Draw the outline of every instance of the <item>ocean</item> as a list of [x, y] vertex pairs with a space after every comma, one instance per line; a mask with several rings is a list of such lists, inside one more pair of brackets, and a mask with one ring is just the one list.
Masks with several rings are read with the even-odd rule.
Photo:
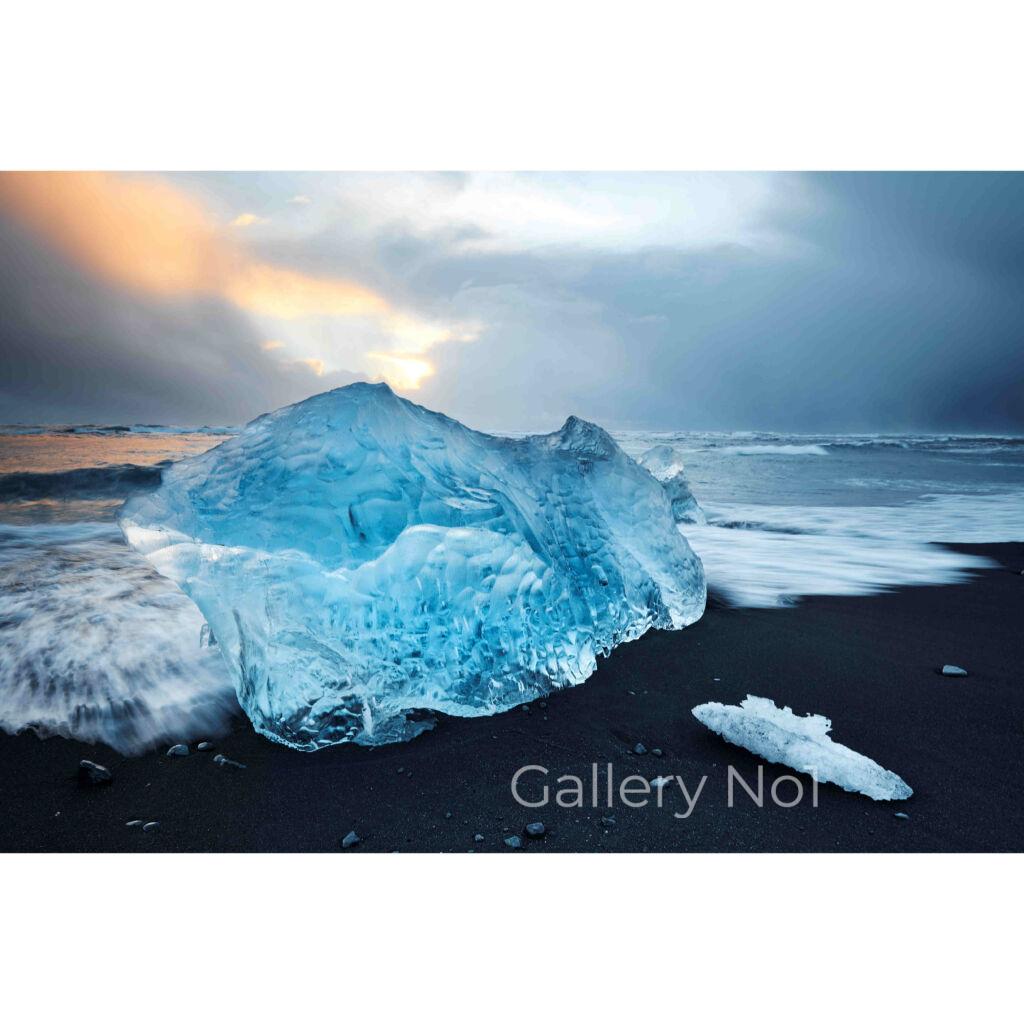
[[[164, 743], [221, 735], [238, 707], [217, 650], [201, 643], [202, 618], [192, 602], [125, 545], [116, 523], [116, 511], [129, 494], [159, 485], [161, 465], [207, 450], [232, 433], [229, 428], [77, 425], [71, 426], [0, 427], [0, 727], [101, 741], [130, 754]], [[899, 586], [958, 583], [990, 564], [982, 557], [953, 552], [941, 543], [1024, 541], [1024, 438], [908, 435], [789, 435], [773, 433], [613, 433], [625, 452], [637, 457], [653, 445], [670, 444], [682, 456], [692, 491], [708, 517], [707, 525], [682, 527], [687, 539], [704, 562], [710, 590], [722, 600], [740, 606], [769, 607], [790, 604], [804, 596], [872, 594]]]

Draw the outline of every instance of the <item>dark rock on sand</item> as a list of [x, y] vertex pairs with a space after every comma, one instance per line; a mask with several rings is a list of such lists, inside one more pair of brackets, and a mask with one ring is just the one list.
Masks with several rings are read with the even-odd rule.
[[79, 764], [78, 775], [80, 781], [93, 785], [110, 784], [113, 780], [113, 775], [109, 769], [90, 760], [82, 759]]

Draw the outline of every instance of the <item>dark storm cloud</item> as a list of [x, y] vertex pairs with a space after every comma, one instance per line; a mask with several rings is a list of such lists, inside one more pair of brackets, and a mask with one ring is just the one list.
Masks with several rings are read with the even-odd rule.
[[80, 422], [210, 424], [234, 424], [332, 386], [340, 386], [357, 378], [348, 373], [319, 377], [304, 364], [281, 365], [260, 349], [261, 340], [245, 316], [215, 298], [157, 298], [131, 295], [75, 267], [25, 231], [0, 217], [0, 350], [4, 359], [0, 380], [0, 423]]
[[[742, 226], [705, 224], [695, 233], [670, 200], [674, 179], [614, 175], [619, 197], [660, 190], [646, 222], [627, 237], [564, 223], [557, 234], [533, 239], [530, 216], [516, 217], [419, 216], [418, 196], [391, 214], [368, 216], [351, 193], [316, 195], [313, 205], [289, 208], [298, 228], [276, 232], [284, 196], [313, 192], [322, 176], [216, 176], [215, 189], [224, 218], [246, 209], [261, 215], [278, 203], [272, 224], [248, 237], [259, 258], [314, 274], [342, 274], [385, 295], [400, 308], [439, 322], [479, 322], [477, 341], [439, 343], [425, 354], [438, 371], [409, 397], [482, 427], [547, 430], [572, 412], [614, 427], [701, 429], [1024, 431], [1024, 175], [852, 174], [775, 177]], [[144, 299], [98, 283], [7, 225], [0, 224], [0, 345], [4, 351], [3, 420], [236, 421], [350, 378], [346, 374], [318, 377], [299, 363], [285, 364], [259, 349], [264, 336], [241, 310], [217, 299]], [[462, 175], [428, 178], [423, 207], [459, 196], [469, 186]], [[576, 176], [557, 186], [584, 206], [608, 180]], [[370, 195], [387, 197], [404, 176], [371, 181]], [[546, 188], [543, 175], [528, 184]]]

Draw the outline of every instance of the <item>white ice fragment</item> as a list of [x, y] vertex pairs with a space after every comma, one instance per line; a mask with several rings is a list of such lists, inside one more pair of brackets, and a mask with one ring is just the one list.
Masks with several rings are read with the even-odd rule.
[[942, 675], [952, 677], [965, 677], [969, 674], [966, 670], [958, 666], [947, 664], [942, 667]]
[[821, 715], [796, 716], [789, 707], [779, 708], [770, 699], [750, 695], [738, 706], [710, 702], [695, 707], [692, 712], [699, 721], [731, 743], [746, 749], [767, 761], [785, 765], [813, 776], [820, 782], [831, 782], [850, 792], [858, 792], [877, 800], [901, 800], [909, 798], [913, 791], [900, 777], [863, 755], [833, 741], [829, 736], [832, 721]]
[[429, 726], [429, 711], [465, 716], [490, 715], [585, 680], [595, 669], [597, 657], [653, 628], [680, 629], [701, 617], [706, 595], [703, 567], [675, 525], [670, 500], [662, 485], [623, 452], [603, 429], [572, 417], [554, 434], [513, 439], [486, 435], [396, 396], [386, 385], [358, 383], [260, 417], [218, 448], [165, 469], [159, 490], [129, 500], [119, 518], [126, 539], [199, 606], [217, 643], [203, 652], [220, 654], [232, 675], [240, 703], [260, 733], [302, 750], [351, 741], [372, 744], [408, 739]]

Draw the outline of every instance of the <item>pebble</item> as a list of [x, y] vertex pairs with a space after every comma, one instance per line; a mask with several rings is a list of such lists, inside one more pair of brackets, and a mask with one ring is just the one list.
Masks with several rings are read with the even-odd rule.
[[143, 821], [140, 819], [133, 819], [125, 823], [127, 827], [137, 827], [143, 825]]
[[448, 811], [446, 812], [445, 813], [445, 818], [450, 820], [452, 816], [452, 812]]
[[547, 709], [548, 705], [546, 701], [542, 700], [538, 703], [538, 707], [541, 709]]
[[110, 783], [114, 780], [111, 771], [104, 766], [89, 760], [84, 759], [80, 761], [78, 774], [80, 779], [94, 785], [98, 785]]
[[197, 746], [197, 750], [204, 752], [214, 749], [214, 744], [208, 741], [202, 741]]
[[353, 830], [348, 833], [341, 841], [341, 845], [343, 849], [349, 849], [361, 842], [361, 837]]
[[483, 842], [485, 837], [482, 834], [478, 833], [473, 836], [474, 842]]
[[150, 821], [145, 823], [142, 827], [143, 832], [148, 833], [154, 833], [159, 831], [161, 826], [159, 821]]
[[521, 839], [517, 836], [509, 836], [504, 839], [505, 845], [512, 849], [517, 850], [522, 848], [523, 844]]
[[606, 828], [616, 825], [616, 819], [611, 816], [606, 816], [601, 818], [601, 824]]
[[168, 749], [166, 753], [167, 756], [178, 757], [189, 756], [189, 749], [187, 745], [183, 744], [175, 744]]
[[909, 814], [902, 812], [895, 812], [894, 816], [899, 819], [909, 820]]
[[213, 763], [220, 767], [227, 767], [239, 769], [243, 769], [247, 766], [236, 761], [232, 760], [221, 754], [217, 754], [213, 759]]
[[639, 755], [643, 755], [647, 753], [647, 749], [642, 743], [638, 742], [633, 749], [633, 753]]
[[397, 774], [401, 775], [402, 774], [404, 773], [404, 768], [400, 767], [398, 768], [397, 769]]
[[966, 670], [958, 666], [947, 664], [942, 667], [942, 676], [961, 677], [965, 677], [969, 674]]
[[651, 752], [654, 756], [659, 757], [663, 757], [663, 752], [661, 748], [652, 748]]
[[532, 838], [538, 838], [544, 836], [546, 832], [546, 828], [542, 822], [529, 823], [525, 828], [526, 834]]

